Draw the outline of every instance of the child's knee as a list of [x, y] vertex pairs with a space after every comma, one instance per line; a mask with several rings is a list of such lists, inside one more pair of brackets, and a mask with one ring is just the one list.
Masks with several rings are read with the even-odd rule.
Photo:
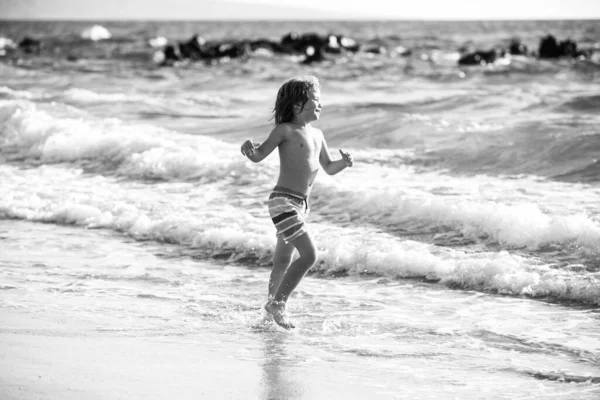
[[317, 249], [314, 243], [308, 234], [306, 234], [299, 238], [297, 243], [295, 243], [296, 248], [298, 252], [304, 263], [308, 264], [310, 266], [314, 265], [317, 261]]
[[279, 255], [275, 255], [272, 260], [275, 265], [289, 265], [292, 261], [292, 255], [285, 254], [281, 254]]
[[307, 263], [311, 266], [312, 266], [316, 263], [318, 259], [318, 255], [316, 249], [313, 248], [305, 252], [302, 256]]

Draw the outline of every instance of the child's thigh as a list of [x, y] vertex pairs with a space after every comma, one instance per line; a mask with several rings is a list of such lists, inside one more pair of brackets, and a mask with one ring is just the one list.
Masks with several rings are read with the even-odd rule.
[[292, 259], [294, 252], [296, 248], [292, 243], [287, 243], [280, 237], [278, 237], [276, 246], [274, 254], [274, 259], [284, 261]]
[[307, 257], [316, 261], [317, 251], [316, 246], [313, 240], [311, 235], [307, 232], [306, 232], [291, 242], [298, 251], [301, 257]]

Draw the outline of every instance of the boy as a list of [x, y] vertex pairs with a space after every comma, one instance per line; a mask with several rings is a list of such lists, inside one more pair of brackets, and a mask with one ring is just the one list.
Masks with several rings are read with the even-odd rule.
[[[276, 185], [269, 198], [268, 204], [269, 212], [277, 231], [277, 243], [273, 258], [273, 266], [268, 287], [269, 299], [264, 308], [273, 318], [276, 323], [287, 330], [295, 327], [288, 319], [285, 306], [290, 295], [307, 272], [317, 261], [317, 250], [305, 224], [305, 218], [309, 211], [308, 200], [320, 164], [327, 174], [333, 175], [354, 164], [351, 154], [339, 150], [342, 156], [340, 160], [332, 161], [322, 131], [311, 126], [311, 122], [318, 120], [321, 110], [319, 81], [314, 75], [289, 79], [279, 89], [274, 109], [275, 126], [264, 143], [260, 144], [247, 140], [241, 147], [241, 153], [254, 162], [260, 162], [277, 147], [280, 159], [280, 174]], [[291, 263], [294, 249], [298, 250], [299, 258]]]

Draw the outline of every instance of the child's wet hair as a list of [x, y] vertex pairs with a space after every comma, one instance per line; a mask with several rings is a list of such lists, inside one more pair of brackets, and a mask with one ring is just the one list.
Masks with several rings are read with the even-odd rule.
[[294, 105], [298, 104], [301, 106], [300, 110], [301, 112], [309, 99], [309, 94], [311, 89], [320, 89], [320, 84], [317, 78], [312, 75], [305, 75], [290, 79], [283, 83], [278, 92], [275, 105], [273, 111], [276, 125], [288, 122], [293, 122], [295, 118]]

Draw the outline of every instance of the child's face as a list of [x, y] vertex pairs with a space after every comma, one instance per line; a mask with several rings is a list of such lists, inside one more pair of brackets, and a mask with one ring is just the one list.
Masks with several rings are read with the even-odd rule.
[[296, 115], [297, 120], [309, 122], [314, 121], [319, 119], [322, 106], [320, 100], [320, 90], [318, 89], [312, 88], [309, 93], [309, 98], [307, 102], [304, 106], [303, 110]]

